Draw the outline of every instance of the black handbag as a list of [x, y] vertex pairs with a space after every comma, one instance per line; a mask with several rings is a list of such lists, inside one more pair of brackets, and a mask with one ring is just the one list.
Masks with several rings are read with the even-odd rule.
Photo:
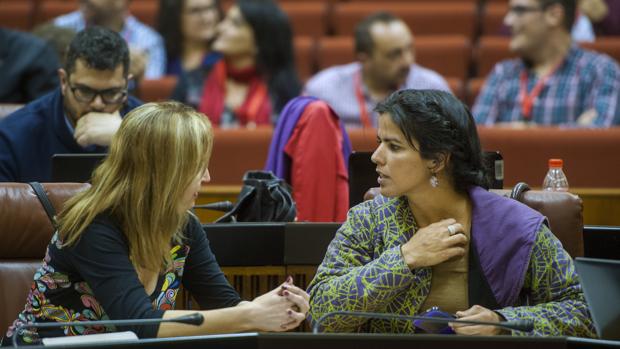
[[296, 214], [296, 206], [291, 193], [291, 187], [283, 180], [277, 177], [271, 171], [247, 171], [243, 178], [243, 186], [235, 204], [232, 209], [214, 223], [236, 222], [289, 222], [294, 221]]

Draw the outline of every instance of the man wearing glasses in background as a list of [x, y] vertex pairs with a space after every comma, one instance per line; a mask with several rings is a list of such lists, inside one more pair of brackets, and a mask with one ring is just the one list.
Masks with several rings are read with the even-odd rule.
[[112, 137], [118, 128], [124, 115], [142, 103], [138, 100], [127, 95], [127, 85], [131, 76], [129, 72], [129, 53], [127, 45], [121, 36], [114, 31], [95, 26], [78, 33], [69, 46], [65, 67], [59, 70], [60, 88], [30, 103], [5, 118], [0, 124], [0, 182], [23, 182], [36, 181], [45, 182], [51, 180], [51, 158], [54, 153], [101, 153], [106, 151]]
[[473, 109], [473, 114], [478, 124], [490, 126], [496, 124], [518, 127], [533, 125], [562, 125], [574, 127], [608, 127], [620, 124], [620, 68], [617, 62], [605, 55], [582, 49], [572, 42], [570, 31], [575, 17], [576, 5], [575, 0], [510, 0], [510, 8], [503, 21], [511, 30], [510, 50], [520, 58], [499, 62], [487, 78]]

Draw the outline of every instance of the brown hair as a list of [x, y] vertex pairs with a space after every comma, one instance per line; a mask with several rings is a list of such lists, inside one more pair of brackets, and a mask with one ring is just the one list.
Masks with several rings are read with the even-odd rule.
[[129, 244], [129, 256], [136, 268], [158, 271], [171, 263], [169, 251], [171, 241], [179, 242], [182, 237], [181, 232], [188, 219], [188, 213], [179, 209], [179, 204], [186, 189], [194, 178], [207, 167], [212, 147], [213, 131], [207, 117], [182, 104], [174, 102], [146, 104], [131, 111], [124, 119], [112, 140], [109, 155], [93, 174], [91, 188], [71, 198], [59, 216], [59, 234], [65, 245], [72, 245], [99, 214], [108, 213], [120, 226]]

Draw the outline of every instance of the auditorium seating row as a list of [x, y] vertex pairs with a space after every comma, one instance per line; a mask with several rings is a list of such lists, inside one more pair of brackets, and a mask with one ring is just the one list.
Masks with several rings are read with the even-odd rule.
[[[415, 49], [416, 63], [436, 71], [445, 76], [454, 94], [471, 106], [475, 99], [487, 75], [497, 62], [513, 56], [509, 49], [509, 38], [495, 36], [483, 37], [474, 48], [465, 36], [459, 35], [425, 36], [421, 35], [415, 38]], [[295, 37], [294, 44], [296, 63], [296, 67], [301, 79], [305, 81], [318, 71], [334, 65], [348, 63], [355, 60], [353, 39], [349, 36], [325, 37], [318, 39], [307, 37]], [[170, 95], [176, 80], [170, 76], [160, 80], [146, 81], [142, 83], [144, 92], [139, 96], [147, 101], [153, 101], [165, 99]], [[582, 43], [583, 47], [605, 53], [620, 62], [620, 37], [598, 38], [595, 43]]]
[[[391, 11], [402, 17], [411, 27], [415, 35], [416, 60], [421, 64], [437, 71], [448, 79], [454, 93], [471, 104], [486, 75], [497, 61], [511, 56], [506, 37], [496, 36], [507, 8], [507, 0], [444, 0], [440, 1], [420, 0], [409, 1], [397, 0], [384, 1], [356, 0], [341, 1], [329, 0], [279, 0], [280, 4], [289, 15], [295, 31], [295, 48], [299, 75], [304, 81], [317, 71], [333, 65], [346, 63], [355, 60], [352, 35], [355, 24], [363, 17], [379, 9]], [[4, 26], [28, 29], [32, 26], [78, 8], [79, 0], [0, 0], [0, 24]], [[131, 12], [146, 23], [155, 25], [159, 0], [132, 0], [130, 4]], [[593, 43], [588, 43], [583, 46], [608, 54], [620, 62], [620, 37], [600, 37]], [[233, 0], [224, 0], [224, 7], [230, 6]], [[470, 82], [467, 78], [476, 78]]]
[[[567, 129], [542, 127], [530, 129], [491, 128], [479, 127], [479, 133], [483, 149], [491, 151], [499, 150], [503, 156], [505, 165], [504, 172], [504, 187], [511, 187], [521, 180], [535, 187], [540, 186], [548, 168], [548, 158], [562, 158], [564, 162], [564, 169], [572, 188], [611, 188], [620, 187], [620, 163], [617, 159], [617, 151], [620, 147], [620, 128], [602, 129]], [[259, 128], [254, 130], [243, 129], [233, 130], [216, 130], [214, 147], [210, 167], [210, 171], [213, 185], [240, 185], [243, 174], [248, 170], [264, 168], [272, 133], [271, 128]], [[376, 146], [376, 129], [356, 129], [348, 131], [354, 151], [373, 151]]]
[[[342, 1], [330, 0], [278, 0], [283, 9], [289, 16], [296, 36], [351, 35], [356, 23], [369, 14], [382, 9], [396, 14], [405, 20], [415, 34], [428, 35], [460, 34], [467, 36], [473, 43], [478, 35], [495, 35], [500, 31], [507, 8], [507, 0], [486, 1], [482, 0], [444, 0], [440, 1], [424, 0], [391, 0], [387, 1], [355, 0]], [[79, 0], [0, 0], [0, 22], [4, 26], [25, 30], [65, 13], [75, 10], [78, 6]], [[150, 25], [155, 25], [158, 12], [159, 0], [133, 0], [130, 4], [131, 13], [144, 22]], [[233, 0], [223, 0], [224, 9], [229, 7]]]

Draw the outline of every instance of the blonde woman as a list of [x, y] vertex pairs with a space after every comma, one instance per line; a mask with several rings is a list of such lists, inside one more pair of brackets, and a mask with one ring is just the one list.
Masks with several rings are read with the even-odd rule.
[[51, 240], [42, 266], [36, 273], [25, 307], [8, 331], [4, 343], [9, 343], [16, 334], [19, 344], [37, 344], [42, 337], [78, 335], [114, 331], [114, 326], [79, 326], [54, 329], [25, 329], [15, 334], [16, 326], [29, 322], [57, 322], [120, 319], [173, 318], [190, 312], [173, 310], [178, 289], [181, 284], [192, 293], [202, 310], [205, 320], [200, 326], [170, 323], [157, 325], [117, 328], [134, 331], [140, 338], [179, 336], [254, 330], [261, 331], [282, 331], [294, 328], [302, 322], [308, 310], [307, 294], [288, 280], [278, 288], [249, 302], [242, 301], [227, 281], [216, 262], [200, 224], [188, 210], [192, 207], [201, 184], [210, 180], [207, 167], [212, 147], [213, 134], [208, 118], [179, 103], [168, 102], [146, 104], [128, 113], [112, 141], [108, 157], [93, 174], [92, 187], [71, 199], [59, 216], [59, 228]]

